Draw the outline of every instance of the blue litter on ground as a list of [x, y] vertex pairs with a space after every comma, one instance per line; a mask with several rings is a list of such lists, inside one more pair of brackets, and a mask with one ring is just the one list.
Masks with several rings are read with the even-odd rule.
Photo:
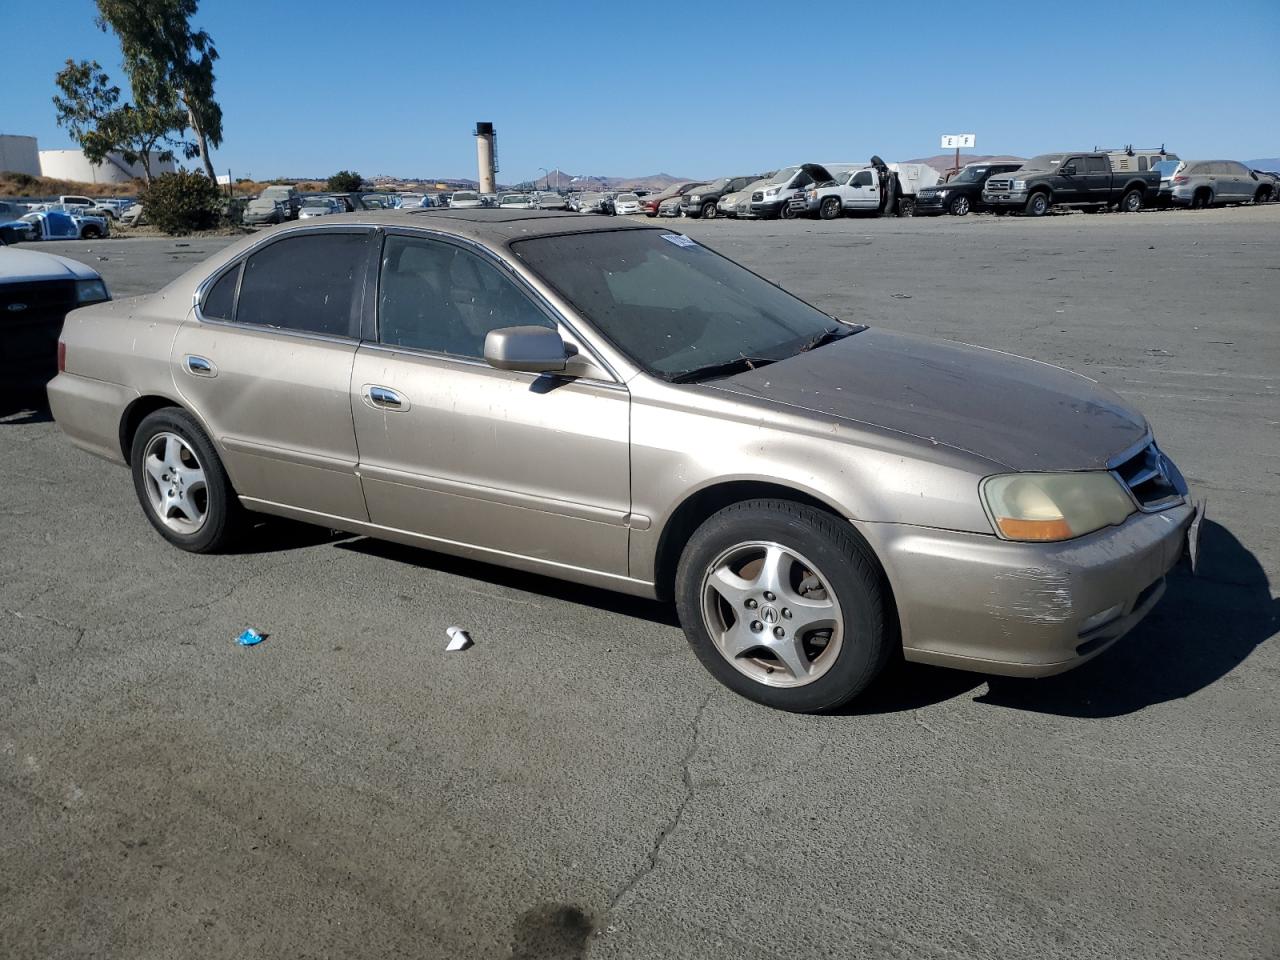
[[265, 639], [266, 635], [261, 633], [253, 628], [247, 628], [237, 639], [237, 643], [242, 646], [251, 646], [259, 644]]

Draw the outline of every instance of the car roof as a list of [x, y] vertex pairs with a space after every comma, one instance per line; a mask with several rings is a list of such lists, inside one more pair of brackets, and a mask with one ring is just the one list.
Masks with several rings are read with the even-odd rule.
[[513, 240], [568, 233], [598, 232], [622, 229], [656, 229], [645, 224], [626, 224], [584, 217], [575, 213], [487, 208], [458, 209], [444, 208], [415, 208], [383, 211], [362, 211], [325, 218], [328, 225], [347, 223], [389, 227], [420, 228], [453, 235], [493, 245], [504, 245]]

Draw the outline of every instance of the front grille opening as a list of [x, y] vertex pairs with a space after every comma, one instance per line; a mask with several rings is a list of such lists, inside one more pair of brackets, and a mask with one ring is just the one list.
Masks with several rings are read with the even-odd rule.
[[1179, 485], [1179, 476], [1176, 469], [1152, 442], [1129, 459], [1116, 466], [1114, 472], [1132, 493], [1134, 497], [1143, 508], [1150, 509], [1167, 505], [1181, 499], [1183, 492]]

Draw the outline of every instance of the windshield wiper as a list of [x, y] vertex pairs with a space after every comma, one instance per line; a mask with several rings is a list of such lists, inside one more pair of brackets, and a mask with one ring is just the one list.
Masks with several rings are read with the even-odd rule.
[[688, 370], [675, 375], [670, 378], [670, 382], [677, 383], [691, 382], [721, 376], [726, 376], [754, 369], [775, 362], [774, 358], [767, 358], [740, 356], [730, 360]]
[[852, 334], [857, 331], [849, 328], [833, 327], [822, 331], [801, 345], [798, 352], [803, 353]]

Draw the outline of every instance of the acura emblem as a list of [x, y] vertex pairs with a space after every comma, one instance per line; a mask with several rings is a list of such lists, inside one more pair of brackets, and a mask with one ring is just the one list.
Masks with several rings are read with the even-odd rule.
[[8, 304], [7, 309], [10, 312], [19, 312], [27, 309], [27, 305], [24, 303], [15, 303]]
[[779, 618], [778, 611], [772, 606], [764, 606], [761, 611], [761, 618], [765, 624], [773, 624], [777, 623]]

